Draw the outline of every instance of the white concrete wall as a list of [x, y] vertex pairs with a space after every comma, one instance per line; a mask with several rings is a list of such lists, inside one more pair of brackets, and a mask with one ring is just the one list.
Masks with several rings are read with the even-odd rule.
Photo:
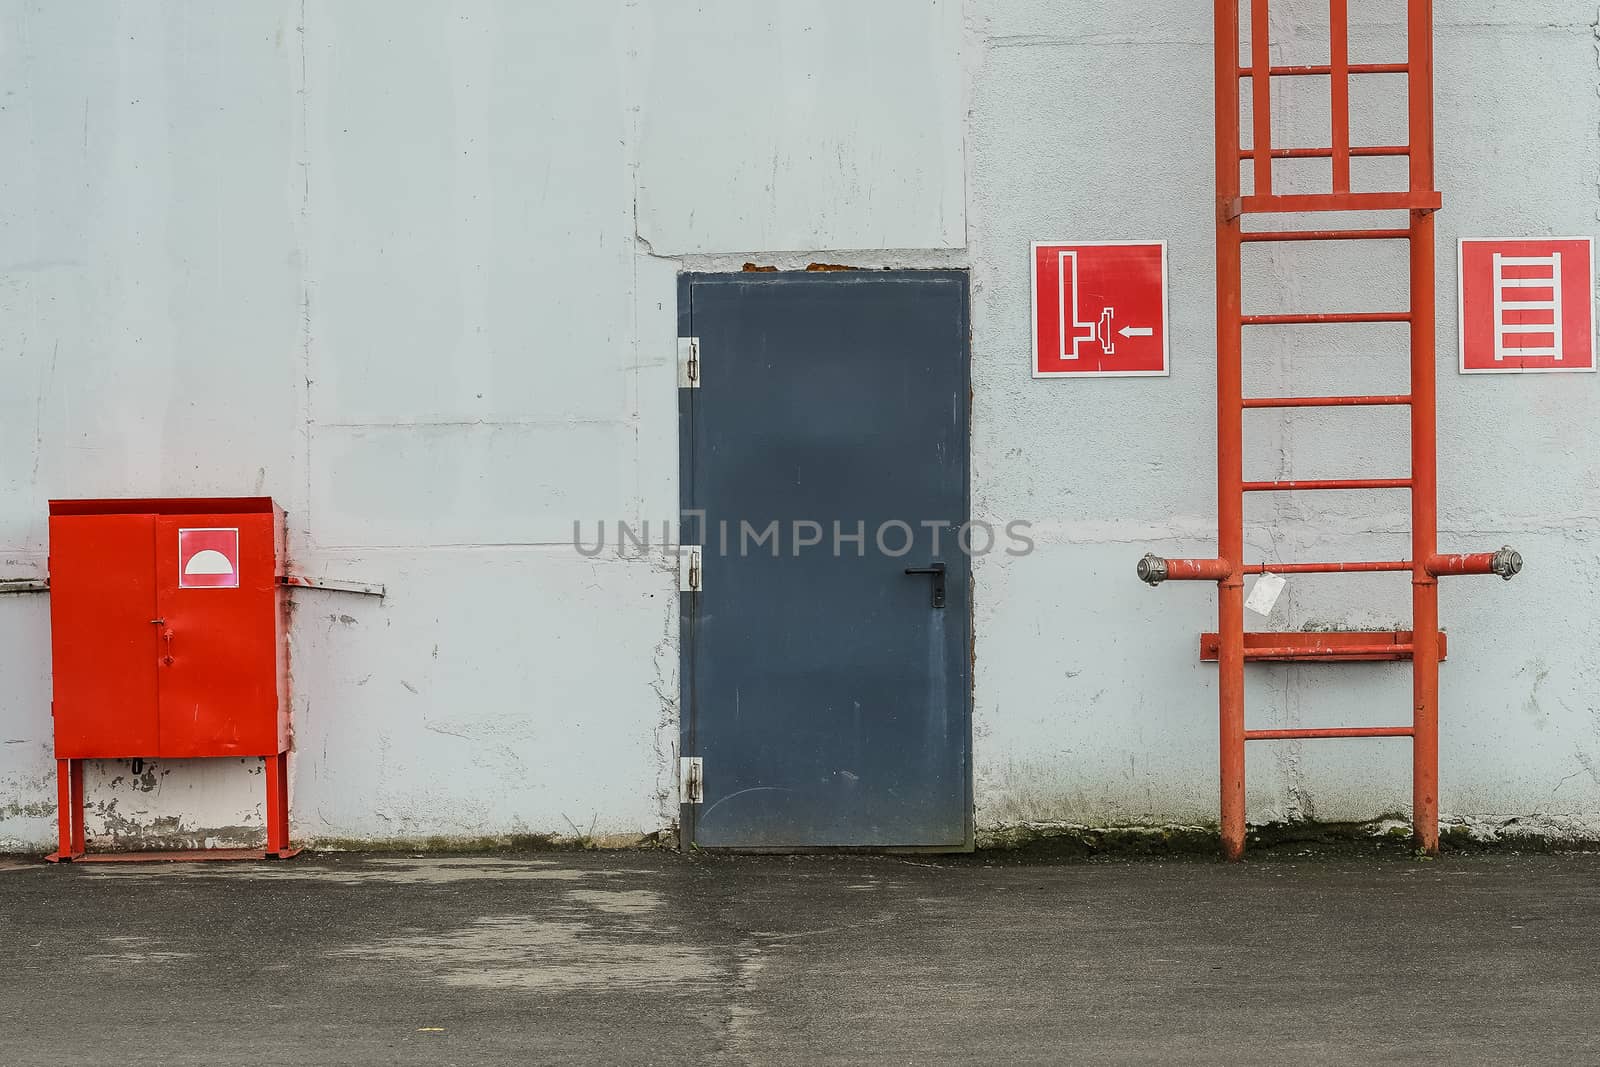
[[[1214, 672], [1193, 656], [1214, 609], [1208, 589], [1139, 587], [1131, 565], [1144, 550], [1205, 553], [1213, 532], [1209, 5], [1038, 0], [854, 0], [554, 3], [345, 0], [208, 5], [166, 0], [61, 4], [3, 0], [0, 35], [0, 576], [43, 574], [48, 497], [270, 493], [286, 507], [298, 570], [385, 582], [385, 601], [295, 592], [295, 836], [322, 840], [647, 833], [671, 820], [677, 689], [675, 577], [659, 560], [584, 559], [570, 549], [571, 521], [667, 519], [676, 515], [675, 272], [743, 263], [972, 266], [974, 289], [974, 514], [1035, 521], [1039, 552], [978, 565], [975, 766], [980, 822], [1197, 823], [1215, 817]], [[1520, 545], [1531, 566], [1516, 584], [1460, 579], [1443, 593], [1453, 655], [1444, 672], [1446, 812], [1600, 834], [1600, 723], [1596, 694], [1595, 377], [1456, 378], [1449, 299], [1440, 335], [1443, 538], [1450, 548]], [[1600, 201], [1600, 121], [1593, 2], [1440, 4], [1441, 294], [1453, 292], [1456, 234], [1593, 233]], [[1164, 380], [1034, 381], [1027, 372], [1028, 246], [1046, 236], [1171, 241], [1174, 376]], [[46, 597], [0, 597], [0, 848], [38, 848], [54, 836]], [[256, 767], [218, 764], [98, 765], [90, 775], [91, 833], [124, 839], [245, 841], [262, 823]], [[1365, 818], [1407, 807], [1408, 757], [1400, 743], [1353, 742], [1252, 752], [1251, 817]], [[1282, 500], [1251, 511], [1251, 543], [1265, 559], [1404, 554], [1404, 498]], [[1260, 417], [1249, 443], [1263, 473], [1381, 473], [1407, 451], [1395, 412]], [[1404, 720], [1409, 700], [1401, 668], [1255, 671], [1252, 722]], [[1338, 390], [1403, 382], [1403, 338], [1373, 331], [1270, 339], [1250, 352], [1258, 382]], [[1259, 306], [1380, 306], [1405, 299], [1401, 261], [1340, 256], [1324, 279], [1277, 251], [1251, 264]], [[1405, 583], [1392, 577], [1294, 582], [1274, 626], [1403, 622]], [[1275, 28], [1288, 56], [1312, 43], [1319, 3], [1286, 4]], [[1325, 101], [1285, 96], [1282, 116], [1314, 140]], [[1394, 54], [1401, 37], [1381, 20], [1357, 33], [1362, 59]]]

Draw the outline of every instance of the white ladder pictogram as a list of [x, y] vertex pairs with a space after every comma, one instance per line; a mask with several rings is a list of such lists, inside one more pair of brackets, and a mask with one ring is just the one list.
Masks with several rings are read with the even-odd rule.
[[[1544, 257], [1507, 256], [1496, 252], [1493, 259], [1495, 359], [1530, 357], [1563, 359], [1563, 312], [1562, 255], [1558, 252]], [[1507, 312], [1548, 312], [1553, 317], [1551, 323], [1507, 322]], [[1552, 336], [1552, 345], [1535, 347], [1521, 343], [1507, 345], [1507, 336], [1524, 340], [1531, 335]], [[1548, 300], [1508, 299], [1508, 294], [1520, 298], [1522, 289], [1550, 290], [1552, 298]], [[1540, 269], [1540, 276], [1507, 278], [1505, 272], [1508, 267]]]

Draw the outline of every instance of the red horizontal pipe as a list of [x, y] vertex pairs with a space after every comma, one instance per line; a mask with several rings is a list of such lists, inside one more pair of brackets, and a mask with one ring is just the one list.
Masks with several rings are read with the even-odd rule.
[[1411, 479], [1367, 479], [1325, 480], [1292, 480], [1272, 482], [1246, 482], [1243, 486], [1243, 492], [1340, 490], [1407, 489], [1412, 487]]
[[1473, 554], [1440, 554], [1429, 557], [1426, 568], [1429, 574], [1436, 577], [1447, 576], [1486, 575], [1494, 573], [1493, 567], [1496, 553], [1475, 553]]
[[1521, 555], [1507, 546], [1496, 552], [1465, 554], [1434, 554], [1427, 558], [1425, 568], [1427, 573], [1435, 577], [1474, 575], [1496, 575], [1509, 580], [1522, 571], [1523, 563]]
[[1415, 566], [1409, 561], [1376, 561], [1372, 562], [1341, 562], [1253, 565], [1242, 568], [1242, 574], [1253, 575], [1266, 573], [1279, 574], [1323, 574], [1389, 572], [1411, 572]]
[[1382, 323], [1410, 322], [1411, 316], [1409, 312], [1379, 312], [1373, 313], [1291, 314], [1251, 315], [1243, 316], [1241, 320], [1244, 325], [1304, 325]]
[[[1270, 76], [1279, 77], [1329, 76], [1332, 68], [1328, 65], [1287, 65], [1269, 67]], [[1351, 74], [1371, 75], [1376, 74], [1404, 74], [1409, 72], [1408, 64], [1350, 64], [1348, 69]], [[1239, 73], [1241, 78], [1249, 78], [1254, 76], [1254, 67], [1241, 67]]]
[[1241, 240], [1247, 243], [1358, 240], [1410, 240], [1410, 230], [1400, 229], [1352, 229], [1345, 230], [1269, 231], [1248, 232], [1241, 235]]
[[1257, 730], [1246, 731], [1246, 740], [1271, 740], [1337, 738], [1365, 738], [1410, 737], [1415, 735], [1412, 727], [1371, 727], [1367, 728], [1344, 728]]
[[1384, 396], [1353, 396], [1274, 398], [1251, 398], [1243, 400], [1243, 407], [1247, 409], [1377, 406], [1401, 406], [1411, 403], [1411, 397], [1404, 395], [1388, 395]]
[[[1311, 159], [1332, 158], [1335, 150], [1331, 148], [1281, 148], [1273, 149], [1271, 154], [1273, 159]], [[1349, 154], [1353, 157], [1395, 157], [1409, 155], [1410, 151], [1409, 146], [1354, 146], [1349, 149]], [[1255, 158], [1253, 150], [1241, 149], [1241, 161]]]
[[1224, 581], [1234, 573], [1232, 563], [1219, 559], [1167, 559], [1167, 580], [1210, 581]]

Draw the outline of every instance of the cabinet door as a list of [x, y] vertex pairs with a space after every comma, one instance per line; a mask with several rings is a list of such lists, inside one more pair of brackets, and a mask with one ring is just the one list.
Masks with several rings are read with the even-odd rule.
[[274, 535], [270, 515], [220, 515], [157, 516], [155, 535], [156, 594], [162, 625], [158, 677], [161, 756], [180, 757], [275, 754], [278, 750], [278, 689]]
[[51, 621], [56, 752], [57, 758], [125, 758], [158, 754], [157, 678], [159, 631], [153, 567], [155, 517], [147, 514], [56, 516], [50, 518]]

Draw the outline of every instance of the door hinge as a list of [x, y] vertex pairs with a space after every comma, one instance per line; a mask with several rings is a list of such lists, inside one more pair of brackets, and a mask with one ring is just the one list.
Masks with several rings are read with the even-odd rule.
[[680, 803], [693, 804], [703, 803], [704, 794], [703, 757], [681, 757], [679, 763], [679, 783]]
[[698, 337], [678, 337], [678, 387], [696, 389], [700, 387], [700, 342]]
[[700, 592], [703, 588], [703, 550], [701, 546], [679, 546], [679, 575], [681, 592]]

